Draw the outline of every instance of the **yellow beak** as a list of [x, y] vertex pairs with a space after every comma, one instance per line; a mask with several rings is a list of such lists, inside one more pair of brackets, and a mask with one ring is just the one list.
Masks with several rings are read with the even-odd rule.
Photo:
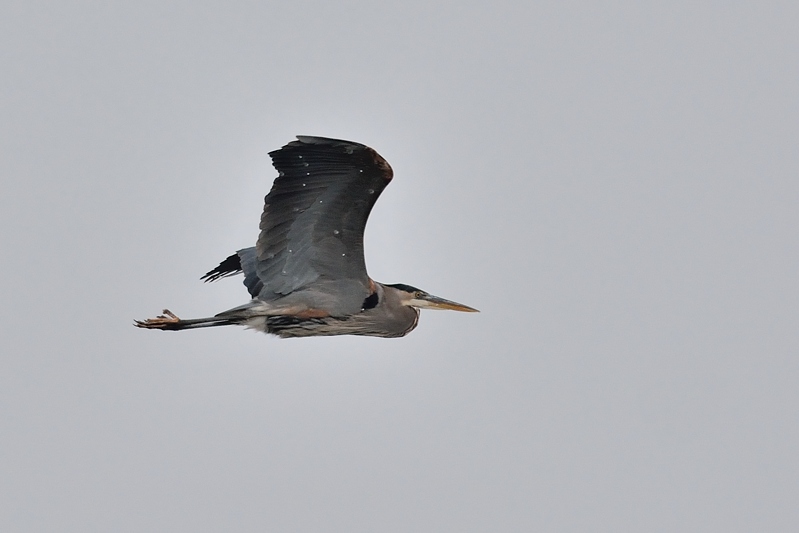
[[468, 306], [431, 295], [423, 295], [425, 296], [415, 298], [411, 300], [410, 304], [415, 307], [426, 309], [451, 310], [465, 312], [479, 312], [478, 310]]

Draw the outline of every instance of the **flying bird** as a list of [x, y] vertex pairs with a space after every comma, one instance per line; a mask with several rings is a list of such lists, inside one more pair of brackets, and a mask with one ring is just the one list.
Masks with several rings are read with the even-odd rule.
[[260, 233], [255, 246], [237, 251], [200, 278], [207, 282], [242, 273], [251, 298], [249, 302], [211, 317], [184, 320], [165, 309], [159, 317], [135, 322], [135, 326], [148, 329], [179, 330], [230, 325], [241, 325], [285, 338], [342, 335], [402, 337], [417, 327], [420, 309], [444, 309], [474, 313], [476, 309], [438, 297], [407, 284], [381, 284], [367, 275], [363, 251], [363, 237], [367, 219], [378, 197], [394, 176], [391, 167], [375, 150], [355, 142], [320, 137], [298, 136], [296, 140], [269, 154], [278, 174], [266, 199], [260, 223]]

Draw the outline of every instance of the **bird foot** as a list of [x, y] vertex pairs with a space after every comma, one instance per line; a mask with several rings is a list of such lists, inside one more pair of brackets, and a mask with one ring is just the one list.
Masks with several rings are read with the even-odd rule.
[[149, 329], [170, 329], [168, 328], [180, 322], [180, 318], [176, 315], [167, 309], [163, 309], [163, 314], [158, 316], [155, 318], [147, 319], [143, 321], [135, 320], [133, 324], [137, 327]]

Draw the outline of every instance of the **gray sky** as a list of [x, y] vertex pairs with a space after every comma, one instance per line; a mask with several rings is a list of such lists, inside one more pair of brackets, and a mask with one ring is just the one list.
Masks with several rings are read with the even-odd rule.
[[[2, 366], [0, 370], [0, 530], [7, 531], [664, 531], [795, 531], [799, 524], [799, 343], [797, 336], [799, 209], [799, 10], [793, 2], [595, 2], [294, 2], [199, 3], [4, 2], [0, 10], [0, 180]], [[230, 253], [255, 242], [263, 198], [276, 174], [267, 155], [300, 133], [352, 139], [376, 148], [394, 167], [395, 179], [378, 202], [366, 232], [367, 262], [372, 278], [389, 283], [404, 282], [481, 309], [481, 314], [423, 312], [418, 329], [404, 339], [336, 338], [283, 340], [233, 327], [171, 334], [134, 329], [131, 323], [168, 307], [183, 317], [205, 316], [248, 301], [239, 277], [204, 286], [198, 278]]]

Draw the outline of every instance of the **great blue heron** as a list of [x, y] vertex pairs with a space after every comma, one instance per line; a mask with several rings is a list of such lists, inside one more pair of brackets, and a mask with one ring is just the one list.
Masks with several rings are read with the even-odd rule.
[[243, 272], [245, 284], [252, 298], [250, 302], [211, 317], [185, 320], [166, 310], [156, 318], [135, 322], [136, 326], [149, 329], [178, 330], [228, 325], [241, 325], [283, 337], [325, 336], [346, 334], [385, 337], [401, 337], [413, 330], [418, 323], [419, 309], [444, 309], [473, 312], [477, 309], [437, 297], [405, 284], [380, 284], [367, 276], [363, 252], [363, 235], [368, 216], [379, 195], [392, 178], [393, 172], [388, 163], [373, 149], [359, 143], [319, 137], [298, 136], [296, 140], [269, 154], [279, 174], [266, 198], [256, 246], [239, 250], [200, 279], [211, 281]]

